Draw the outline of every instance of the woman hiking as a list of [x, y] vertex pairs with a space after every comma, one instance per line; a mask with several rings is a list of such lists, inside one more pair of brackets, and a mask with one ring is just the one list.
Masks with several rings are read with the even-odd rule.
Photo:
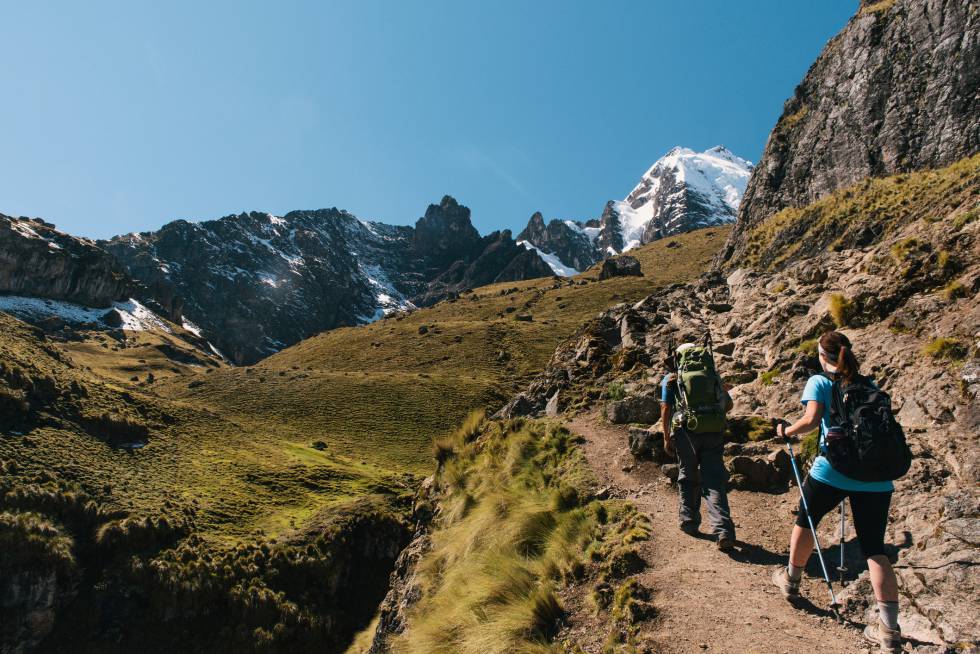
[[[882, 652], [901, 652], [901, 633], [898, 621], [898, 590], [896, 577], [884, 548], [884, 540], [893, 485], [891, 481], [864, 482], [849, 478], [833, 468], [828, 459], [821, 453], [815, 459], [801, 490], [814, 525], [847, 497], [850, 502], [854, 525], [862, 552], [866, 558], [878, 608], [879, 618], [876, 624], [865, 629], [865, 638], [880, 645]], [[827, 332], [820, 337], [818, 344], [818, 359], [826, 374], [811, 375], [800, 398], [805, 408], [804, 415], [791, 425], [778, 424], [777, 435], [782, 438], [807, 434], [820, 425], [820, 448], [823, 453], [828, 429], [835, 427], [829, 420], [834, 379], [850, 383], [859, 377], [859, 363], [852, 351], [849, 339], [839, 332]], [[809, 527], [802, 499], [791, 536], [788, 567], [775, 570], [771, 579], [788, 601], [795, 601], [799, 596], [799, 586], [803, 571], [814, 548], [814, 536]]]

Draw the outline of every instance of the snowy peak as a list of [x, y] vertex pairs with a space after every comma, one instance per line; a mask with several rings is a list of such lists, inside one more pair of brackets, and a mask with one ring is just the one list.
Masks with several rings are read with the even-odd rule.
[[695, 229], [734, 221], [738, 206], [752, 172], [752, 164], [720, 145], [701, 152], [682, 147], [675, 147], [653, 164], [622, 203], [615, 203], [609, 207], [617, 216], [616, 225], [610, 224], [606, 231], [617, 229], [619, 234], [607, 234], [606, 242], [619, 252], [656, 239]]
[[701, 152], [683, 147], [674, 147], [651, 166], [625, 199], [608, 201], [599, 219], [584, 223], [568, 220], [553, 220], [546, 224], [542, 216], [537, 212], [517, 239], [531, 245], [559, 275], [583, 270], [601, 259], [658, 239], [695, 229], [733, 222], [752, 171], [752, 164], [720, 145]]

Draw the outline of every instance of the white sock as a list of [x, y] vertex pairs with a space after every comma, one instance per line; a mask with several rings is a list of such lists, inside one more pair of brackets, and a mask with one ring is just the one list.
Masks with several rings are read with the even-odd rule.
[[790, 580], [796, 582], [800, 581], [803, 571], [804, 567], [798, 567], [789, 562], [787, 569], [787, 573]]
[[879, 615], [879, 619], [883, 625], [892, 630], [899, 630], [898, 617], [899, 606], [897, 601], [877, 601]]

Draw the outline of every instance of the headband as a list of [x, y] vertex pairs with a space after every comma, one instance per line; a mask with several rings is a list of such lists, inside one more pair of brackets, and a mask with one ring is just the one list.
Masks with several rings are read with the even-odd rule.
[[818, 352], [824, 356], [830, 363], [835, 363], [838, 357], [832, 357], [823, 347], [818, 344]]

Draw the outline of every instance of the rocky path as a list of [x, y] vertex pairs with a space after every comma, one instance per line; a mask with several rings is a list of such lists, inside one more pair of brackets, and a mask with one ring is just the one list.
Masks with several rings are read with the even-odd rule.
[[[771, 571], [785, 560], [795, 495], [734, 491], [729, 495], [739, 539], [735, 552], [729, 555], [719, 552], [707, 533], [700, 539], [683, 534], [677, 527], [676, 512], [677, 492], [654, 464], [645, 462], [624, 473], [622, 465], [633, 460], [626, 447], [626, 429], [606, 423], [594, 413], [571, 419], [569, 428], [586, 439], [584, 450], [593, 470], [614, 496], [630, 499], [652, 520], [652, 538], [642, 545], [648, 568], [637, 576], [640, 583], [651, 589], [658, 616], [645, 624], [639, 637], [650, 651], [667, 652], [782, 653], [811, 651], [826, 654], [868, 651], [858, 630], [841, 626], [824, 610], [829, 601], [821, 579], [812, 575], [804, 581], [803, 594], [810, 601], [800, 608], [792, 608], [769, 583]], [[587, 652], [599, 652], [604, 635], [582, 601], [573, 596], [567, 599], [571, 612], [569, 633]], [[702, 532], [708, 527], [705, 511]]]

